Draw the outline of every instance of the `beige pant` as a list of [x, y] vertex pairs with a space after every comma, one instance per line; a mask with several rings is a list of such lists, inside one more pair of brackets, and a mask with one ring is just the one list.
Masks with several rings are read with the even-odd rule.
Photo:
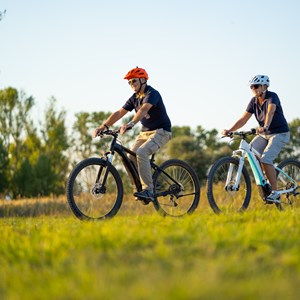
[[158, 130], [144, 132], [140, 132], [134, 144], [131, 149], [132, 151], [136, 152], [137, 156], [136, 158], [130, 155], [129, 157], [137, 166], [143, 191], [145, 189], [153, 191], [153, 185], [151, 167], [150, 163], [149, 156], [156, 152], [170, 140], [172, 135], [171, 132], [166, 131], [162, 129], [156, 129]]

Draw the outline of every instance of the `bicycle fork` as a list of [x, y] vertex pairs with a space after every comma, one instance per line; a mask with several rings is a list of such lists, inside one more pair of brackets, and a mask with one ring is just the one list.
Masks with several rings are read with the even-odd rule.
[[234, 168], [235, 164], [231, 163], [230, 163], [227, 175], [226, 183], [225, 188], [226, 191], [238, 191], [240, 186], [240, 180], [244, 163], [244, 156], [240, 156], [239, 161], [238, 168], [236, 174], [235, 179], [233, 178], [234, 174]]
[[114, 156], [114, 154], [110, 152], [106, 152], [108, 153], [105, 153], [105, 158], [102, 159], [105, 159], [107, 163], [107, 168], [106, 166], [105, 171], [102, 182], [100, 184], [100, 180], [104, 167], [102, 166], [100, 166], [99, 171], [98, 171], [94, 187], [93, 186], [92, 193], [94, 195], [105, 194], [106, 192], [106, 183], [111, 164]]

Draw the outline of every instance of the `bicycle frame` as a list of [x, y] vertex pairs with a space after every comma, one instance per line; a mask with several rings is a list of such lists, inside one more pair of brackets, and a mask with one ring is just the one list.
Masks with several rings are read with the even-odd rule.
[[[117, 136], [113, 134], [113, 139], [112, 139], [109, 151], [105, 153], [103, 159], [107, 160], [107, 166], [105, 174], [101, 185], [101, 189], [105, 191], [106, 180], [108, 175], [109, 169], [112, 163], [116, 151], [120, 155], [123, 164], [128, 174], [131, 178], [136, 187], [137, 191], [142, 191], [142, 185], [139, 176], [138, 171], [135, 165], [129, 158], [127, 154], [129, 154], [136, 157], [136, 153], [124, 146], [117, 140]], [[155, 154], [153, 154], [150, 159], [151, 167], [154, 171], [159, 170], [178, 186], [181, 185], [175, 180], [167, 173], [154, 163], [154, 158]], [[170, 191], [166, 191], [158, 194], [155, 196], [165, 196], [173, 193]], [[99, 173], [100, 175], [101, 170], [100, 168]], [[99, 178], [96, 179], [99, 180]]]
[[[292, 188], [284, 190], [282, 190], [276, 191], [280, 194], [292, 193], [293, 192], [297, 190], [299, 186], [298, 185], [298, 184], [294, 179], [289, 176], [283, 171], [281, 169], [274, 165], [275, 169], [280, 173], [286, 178], [293, 182], [294, 185], [296, 185]], [[284, 181], [284, 178], [280, 177], [280, 179], [286, 186], [286, 181]]]
[[[267, 183], [264, 177], [263, 172], [261, 168], [259, 160], [256, 158], [260, 156], [260, 155], [251, 145], [246, 142], [246, 140], [242, 139], [239, 146], [239, 149], [234, 151], [232, 156], [235, 157], [239, 158], [239, 165], [238, 169], [234, 186], [231, 188], [236, 191], [239, 187], [240, 179], [245, 161], [246, 156], [248, 160], [256, 183], [256, 185], [260, 185], [264, 186]], [[233, 169], [233, 165], [231, 164], [229, 168], [228, 174], [226, 182], [226, 186], [228, 185], [232, 176]]]
[[117, 137], [113, 136], [110, 147], [110, 150], [104, 154], [105, 155], [101, 157], [107, 161], [107, 166], [105, 174], [102, 183], [102, 187], [104, 188], [106, 184], [107, 175], [108, 175], [110, 167], [112, 163], [115, 153], [116, 151], [120, 156], [123, 164], [128, 174], [131, 178], [136, 187], [137, 191], [141, 191], [142, 187], [136, 167], [132, 161], [128, 158], [127, 154], [130, 154], [136, 157], [136, 153], [125, 147], [119, 143], [117, 141]]
[[[261, 155], [246, 141], [243, 137], [240, 143], [238, 150], [233, 151], [232, 156], [239, 158], [239, 165], [234, 184], [231, 188], [233, 190], [238, 190], [243, 167], [245, 162], [245, 157], [247, 158], [255, 180], [256, 185], [264, 187], [269, 184], [268, 180], [265, 177], [261, 167], [259, 159]], [[286, 178], [293, 182], [295, 186], [293, 188], [277, 191], [280, 194], [285, 194], [293, 192], [298, 188], [297, 182], [289, 176], [283, 171], [275, 165], [273, 165], [276, 170]], [[232, 176], [233, 168], [233, 164], [230, 164], [227, 176], [226, 183], [226, 187], [229, 186]], [[281, 176], [280, 180], [284, 181]]]

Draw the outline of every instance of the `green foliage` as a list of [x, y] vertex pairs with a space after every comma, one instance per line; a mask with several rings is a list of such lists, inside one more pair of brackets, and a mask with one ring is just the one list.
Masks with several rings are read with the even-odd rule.
[[67, 133], [67, 129], [65, 123], [65, 117], [66, 113], [64, 110], [57, 112], [55, 106], [56, 102], [55, 98], [51, 98], [50, 102], [45, 114], [44, 128], [42, 132], [43, 132], [43, 143], [44, 153], [49, 161], [50, 162], [52, 174], [48, 174], [51, 178], [55, 178], [55, 182], [50, 182], [50, 187], [52, 183], [52, 190], [51, 192], [57, 195], [64, 193], [65, 187], [65, 181], [68, 174], [68, 170], [69, 160], [66, 154], [66, 151], [69, 147], [69, 142]]
[[279, 212], [274, 208], [264, 206], [259, 209], [240, 214], [218, 215], [200, 210], [194, 215], [180, 219], [162, 218], [156, 214], [144, 215], [128, 215], [118, 216], [111, 220], [100, 222], [79, 222], [73, 218], [51, 217], [29, 218], [1, 218], [0, 269], [0, 293], [3, 299], [171, 299], [298, 299], [300, 291], [299, 283], [300, 255], [299, 248], [300, 220], [299, 209], [291, 213]]
[[90, 157], [106, 144], [104, 140], [99, 140], [95, 143], [93, 143], [92, 132], [104, 122], [108, 117], [112, 113], [108, 112], [107, 113], [103, 112], [95, 112], [91, 113], [85, 112], [81, 112], [74, 115], [76, 119], [73, 125], [72, 129], [73, 129], [71, 142], [72, 146], [72, 152], [75, 153], [74, 160], [78, 162], [80, 160]]
[[175, 138], [179, 136], [193, 136], [193, 134], [191, 128], [188, 126], [173, 126], [172, 129], [172, 137]]
[[55, 105], [56, 100], [52, 97], [49, 102], [49, 106], [45, 113], [45, 120], [42, 126], [42, 135], [38, 135], [38, 131], [29, 115], [34, 104], [34, 98], [26, 96], [24, 92], [19, 92], [11, 87], [0, 91], [0, 107], [1, 123], [0, 132], [2, 137], [0, 150], [1, 158], [1, 165], [5, 166], [4, 170], [0, 174], [2, 178], [0, 186], [0, 193], [5, 191], [14, 197], [30, 197], [40, 195], [59, 194], [64, 193], [64, 183], [67, 175], [69, 162], [65, 154], [69, 146], [67, 133], [65, 123], [65, 111], [57, 112]]
[[[96, 112], [81, 112], [76, 114], [71, 136], [67, 134], [66, 119], [66, 114], [64, 110], [58, 111], [56, 107], [56, 99], [52, 97], [37, 127], [31, 117], [31, 111], [35, 104], [34, 98], [11, 87], [0, 91], [0, 185], [0, 194], [4, 195], [8, 193], [14, 197], [33, 197], [38, 195], [65, 194], [65, 181], [73, 165], [83, 159], [95, 155], [102, 156], [104, 152], [108, 150], [109, 138], [93, 140], [91, 136], [92, 131], [105, 121], [111, 113], [102, 111]], [[200, 125], [194, 131], [188, 126], [176, 126], [172, 128], [173, 139], [156, 154], [156, 163], [160, 164], [171, 157], [185, 160], [193, 166], [202, 182], [206, 179], [207, 171], [212, 163], [222, 156], [231, 154], [233, 149], [238, 148], [239, 140], [234, 141], [229, 144], [220, 138], [216, 129], [206, 130]], [[291, 134], [291, 141], [280, 154], [277, 161], [293, 156], [300, 159], [300, 118], [289, 123]], [[140, 126], [138, 125], [126, 133], [119, 139], [126, 147], [130, 148], [140, 130]], [[114, 162], [121, 171], [126, 191], [131, 191], [132, 187], [128, 181], [128, 176], [121, 167], [121, 162], [117, 157]], [[130, 121], [134, 115], [128, 114], [112, 128], [117, 127]]]
[[188, 162], [195, 170], [200, 178], [205, 178], [207, 167], [207, 162], [208, 155], [204, 150], [199, 148], [197, 144], [197, 140], [192, 136], [178, 136], [171, 140], [167, 145], [167, 152], [170, 157], [180, 159]]
[[298, 159], [299, 161], [300, 157], [300, 119], [296, 119], [289, 123], [290, 133], [290, 142], [286, 145], [284, 149], [280, 154], [278, 158], [278, 162], [279, 162], [286, 158], [294, 157]]
[[230, 154], [230, 150], [225, 143], [219, 141], [219, 139], [217, 135], [218, 133], [216, 129], [209, 131], [205, 130], [199, 125], [194, 133], [189, 126], [185, 126], [181, 127], [175, 126], [175, 134], [172, 139], [167, 145], [166, 154], [170, 157], [181, 159], [187, 161], [195, 170], [199, 178], [202, 182], [206, 179], [207, 171], [210, 165], [217, 159], [221, 156], [224, 155]]
[[9, 179], [9, 174], [8, 170], [9, 166], [8, 152], [7, 152], [5, 147], [4, 147], [2, 139], [0, 137], [0, 195], [6, 191], [8, 185]]
[[41, 154], [36, 162], [34, 166], [34, 171], [35, 179], [34, 184], [35, 190], [34, 188], [34, 193], [31, 194], [31, 196], [47, 196], [55, 192], [57, 188], [58, 176], [53, 170], [52, 163], [51, 159], [46, 155], [45, 154]]

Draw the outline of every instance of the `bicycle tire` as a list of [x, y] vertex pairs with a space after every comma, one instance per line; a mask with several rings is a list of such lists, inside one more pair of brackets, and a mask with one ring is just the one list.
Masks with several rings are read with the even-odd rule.
[[[279, 165], [278, 163], [278, 167], [298, 183], [298, 187], [300, 184], [300, 162], [297, 160], [293, 158], [283, 160]], [[294, 194], [288, 194], [290, 195], [285, 195], [286, 199], [285, 201], [283, 198], [280, 204], [276, 204], [276, 207], [280, 210], [284, 210], [287, 206], [282, 207], [284, 206], [281, 204], [288, 204], [288, 207], [295, 207], [300, 207], [300, 195]], [[289, 188], [293, 185], [292, 181], [291, 181], [286, 178], [281, 177], [280, 173], [276, 169], [277, 185], [277, 190], [285, 189]]]
[[67, 200], [71, 209], [75, 216], [81, 220], [98, 220], [110, 218], [116, 215], [122, 203], [123, 195], [123, 186], [121, 178], [115, 167], [111, 164], [106, 183], [106, 191], [102, 193], [94, 191], [96, 179], [99, 172], [100, 172], [99, 182], [103, 179], [104, 171], [107, 167], [107, 161], [103, 159], [94, 157], [86, 159], [77, 164], [71, 172], [68, 179], [66, 187]]
[[[160, 165], [153, 175], [154, 193], [155, 197], [154, 206], [157, 211], [163, 216], [180, 217], [184, 215], [193, 213], [199, 204], [200, 196], [200, 185], [198, 177], [195, 171], [189, 164], [184, 161], [176, 159], [170, 159]], [[173, 179], [167, 178], [169, 177], [163, 173], [165, 172]]]
[[211, 167], [208, 174], [207, 185], [207, 196], [209, 204], [213, 211], [217, 214], [224, 212], [241, 212], [247, 209], [251, 198], [251, 182], [249, 174], [244, 165], [243, 167], [240, 182], [239, 190], [235, 191], [229, 189], [225, 189], [226, 182], [228, 171], [230, 164], [233, 164], [233, 170], [232, 183], [234, 183], [236, 174], [239, 164], [239, 160], [233, 157], [228, 156], [221, 158], [214, 163]]

